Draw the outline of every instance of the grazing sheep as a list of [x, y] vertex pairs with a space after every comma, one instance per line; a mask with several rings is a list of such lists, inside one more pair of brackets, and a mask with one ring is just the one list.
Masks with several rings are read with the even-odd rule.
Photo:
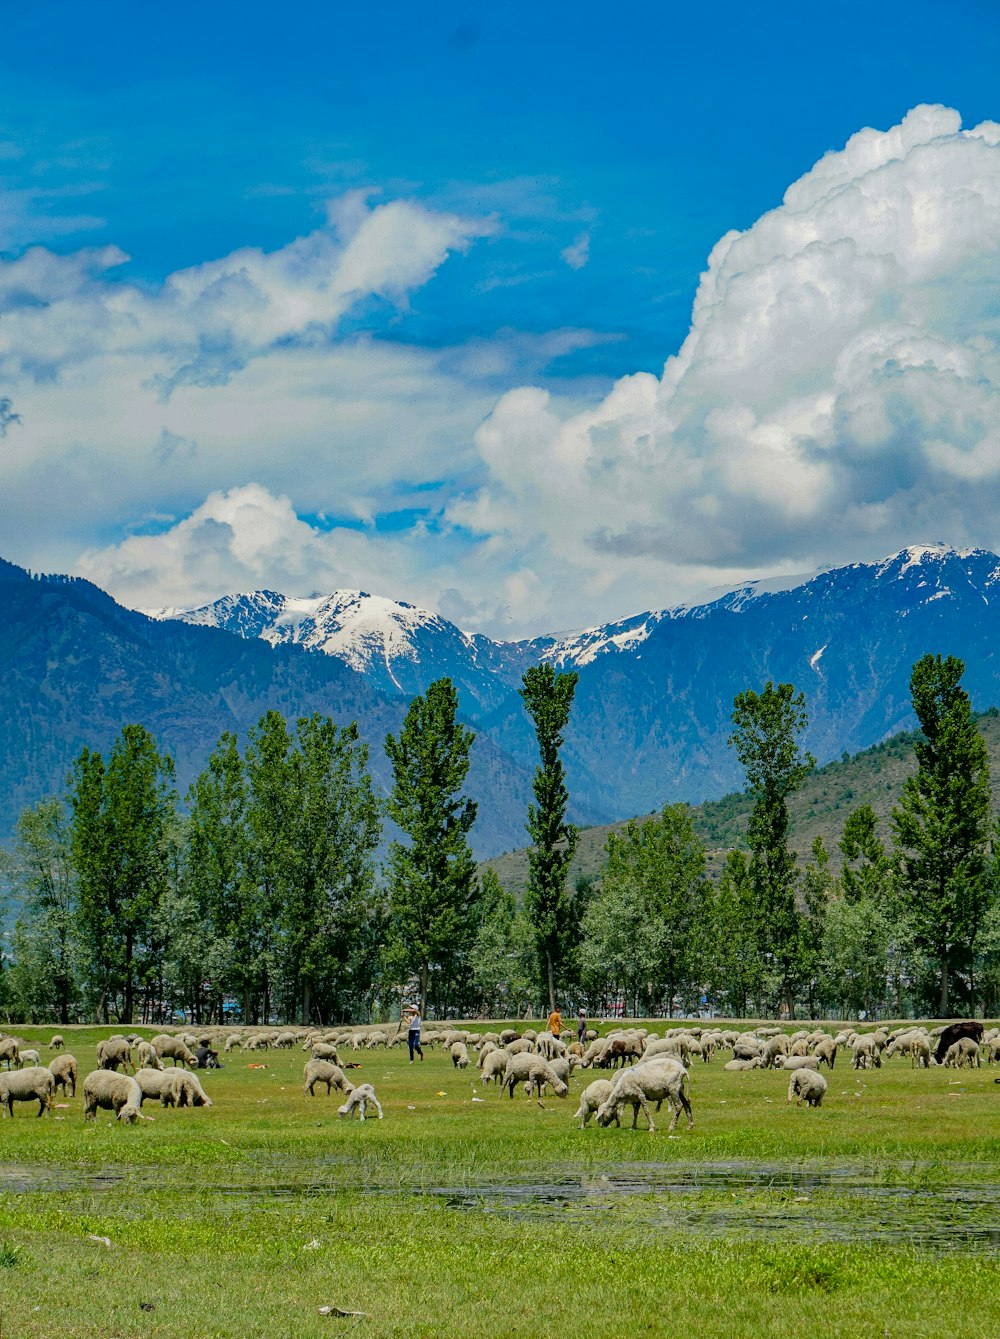
[[166, 1071], [162, 1066], [158, 1068], [141, 1068], [136, 1072], [135, 1079], [141, 1090], [144, 1098], [162, 1100], [163, 1094], [175, 1070]]
[[834, 1067], [837, 1051], [837, 1045], [835, 1039], [830, 1037], [825, 1037], [816, 1043], [814, 1054], [821, 1065], [824, 1061], [830, 1070]]
[[388, 1047], [389, 1037], [385, 1032], [379, 1031], [373, 1031], [367, 1038], [365, 1042], [366, 1049], [374, 1049], [379, 1046]]
[[750, 1059], [733, 1059], [725, 1063], [724, 1070], [732, 1072], [737, 1071], [747, 1071], [761, 1068], [763, 1063], [761, 1057], [757, 1056]]
[[852, 1065], [854, 1069], [865, 1069], [874, 1067], [881, 1068], [881, 1051], [873, 1035], [869, 1035], [856, 1038], [853, 1049], [854, 1055]]
[[324, 1060], [339, 1066], [341, 1062], [336, 1046], [328, 1042], [316, 1042], [311, 1049], [311, 1057], [316, 1060]]
[[65, 1046], [64, 1037], [60, 1034], [54, 1034], [49, 1044], [49, 1049], [55, 1050], [59, 1050]]
[[365, 1083], [354, 1088], [348, 1093], [346, 1102], [338, 1108], [338, 1117], [352, 1119], [356, 1110], [362, 1122], [366, 1119], [366, 1110], [368, 1105], [373, 1105], [377, 1110], [379, 1120], [383, 1119], [383, 1111], [372, 1085]]
[[491, 1083], [496, 1078], [502, 1080], [505, 1072], [507, 1063], [510, 1058], [509, 1053], [506, 1049], [496, 1049], [486, 1056], [482, 1066], [481, 1077], [484, 1085]]
[[507, 1089], [512, 1100], [515, 1086], [522, 1082], [530, 1084], [540, 1101], [542, 1088], [547, 1084], [558, 1098], [566, 1098], [568, 1091], [568, 1086], [542, 1057], [534, 1054], [518, 1053], [510, 1056], [504, 1073], [501, 1090]]
[[911, 1059], [911, 1068], [929, 1068], [931, 1063], [931, 1047], [929, 1037], [918, 1032], [910, 1036], [907, 1049]]
[[86, 1076], [83, 1087], [85, 1121], [96, 1119], [97, 1108], [112, 1110], [123, 1123], [131, 1124], [139, 1119], [143, 1096], [142, 1090], [134, 1077], [108, 1070], [99, 1069]]
[[659, 1105], [666, 1100], [671, 1111], [670, 1132], [675, 1129], [681, 1108], [687, 1113], [688, 1129], [693, 1128], [693, 1115], [689, 1099], [685, 1092], [685, 1085], [690, 1086], [688, 1071], [678, 1061], [662, 1058], [653, 1060], [623, 1073], [614, 1083], [611, 1093], [597, 1112], [598, 1124], [604, 1127], [620, 1116], [622, 1108], [627, 1104], [633, 1107], [632, 1128], [636, 1128], [640, 1106], [644, 1110], [650, 1133], [655, 1130], [649, 1103], [654, 1100]]
[[0, 1061], [6, 1061], [8, 1071], [19, 1066], [19, 1047], [16, 1039], [8, 1037], [0, 1040]]
[[972, 1037], [962, 1036], [947, 1049], [943, 1063], [947, 1067], [980, 1067], [980, 1049], [978, 1044]]
[[233, 1033], [227, 1037], [224, 1048], [225, 1053], [229, 1053], [232, 1050], [238, 1047], [242, 1050], [243, 1046], [243, 1040], [241, 1035], [237, 1033]]
[[149, 1042], [142, 1040], [137, 1047], [137, 1055], [140, 1068], [162, 1070], [164, 1067], [158, 1055], [155, 1047]]
[[820, 1107], [828, 1086], [826, 1079], [816, 1071], [801, 1068], [794, 1071], [788, 1089], [787, 1100], [790, 1104], [794, 1099], [797, 1105], [801, 1105], [804, 1100], [809, 1107]]
[[789, 1053], [791, 1057], [810, 1055], [811, 1051], [810, 1045], [808, 1037], [800, 1037], [792, 1043]]
[[507, 1048], [510, 1044], [520, 1039], [521, 1035], [516, 1029], [505, 1029], [500, 1032], [499, 1037], [500, 1042]]
[[265, 1036], [257, 1034], [258, 1035], [252, 1035], [243, 1043], [243, 1050], [248, 1051], [267, 1050], [268, 1046], [268, 1042]]
[[328, 1097], [334, 1085], [346, 1095], [353, 1090], [353, 1085], [346, 1078], [342, 1069], [326, 1060], [313, 1058], [304, 1065], [304, 1094], [311, 1097], [315, 1096], [314, 1088], [317, 1083], [325, 1083]]
[[779, 1056], [787, 1056], [789, 1052], [789, 1044], [786, 1036], [779, 1034], [767, 1040], [761, 1053], [762, 1068], [772, 1068]]
[[153, 1038], [152, 1043], [160, 1059], [172, 1058], [175, 1067], [179, 1064], [187, 1066], [197, 1066], [197, 1059], [183, 1040], [162, 1034]]
[[203, 1088], [197, 1076], [185, 1070], [178, 1070], [175, 1066], [168, 1074], [167, 1082], [161, 1095], [161, 1104], [165, 1106], [190, 1107], [202, 1106], [210, 1107], [214, 1104]]
[[[610, 1080], [601, 1079], [593, 1081], [581, 1094], [580, 1106], [573, 1119], [579, 1118], [581, 1122], [581, 1129], [585, 1128], [590, 1118], [609, 1097], [612, 1089], [612, 1084]], [[620, 1125], [620, 1121], [616, 1115], [616, 1123]]]
[[0, 1104], [4, 1117], [13, 1115], [13, 1102], [39, 1101], [38, 1117], [51, 1109], [54, 1097], [55, 1081], [50, 1071], [46, 1068], [37, 1065], [0, 1075]]
[[742, 1035], [733, 1045], [734, 1059], [751, 1059], [762, 1056], [765, 1044], [766, 1044], [751, 1034]]
[[124, 1036], [113, 1036], [98, 1042], [96, 1049], [97, 1060], [99, 1068], [114, 1071], [121, 1067], [125, 1070], [131, 1069], [135, 1073], [135, 1067], [132, 1061], [130, 1046]]
[[39, 1067], [40, 1063], [40, 1057], [39, 1052], [35, 1049], [22, 1049], [19, 1053], [19, 1066]]
[[78, 1071], [76, 1059], [71, 1053], [65, 1052], [54, 1059], [48, 1067], [53, 1076], [56, 1088], [61, 1088], [64, 1095], [71, 1097], [75, 1096], [75, 1089]]
[[508, 1044], [506, 1048], [509, 1055], [523, 1054], [535, 1054], [534, 1042], [527, 1038], [520, 1038]]
[[498, 1044], [492, 1041], [489, 1041], [482, 1044], [477, 1059], [477, 1068], [482, 1070], [485, 1062], [488, 1056], [501, 1049]]
[[291, 1049], [294, 1045], [296, 1038], [294, 1033], [286, 1031], [278, 1034], [273, 1043], [274, 1049]]
[[466, 1044], [462, 1042], [455, 1042], [450, 1048], [450, 1054], [454, 1067], [458, 1069], [466, 1069], [469, 1063], [469, 1058]]

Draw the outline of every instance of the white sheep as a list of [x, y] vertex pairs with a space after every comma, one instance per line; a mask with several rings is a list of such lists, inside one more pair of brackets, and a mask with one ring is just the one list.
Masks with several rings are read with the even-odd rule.
[[644, 1110], [650, 1133], [655, 1130], [649, 1103], [656, 1102], [658, 1108], [666, 1100], [672, 1113], [669, 1129], [670, 1133], [675, 1129], [681, 1109], [687, 1113], [688, 1129], [693, 1128], [693, 1114], [685, 1088], [691, 1086], [688, 1072], [680, 1062], [661, 1057], [622, 1072], [615, 1081], [609, 1096], [597, 1112], [598, 1125], [606, 1126], [619, 1117], [623, 1106], [630, 1104], [633, 1108], [632, 1128], [636, 1128], [640, 1106]]
[[37, 1101], [39, 1105], [38, 1117], [51, 1110], [54, 1096], [55, 1081], [50, 1071], [46, 1068], [36, 1065], [0, 1075], [0, 1104], [4, 1117], [13, 1115], [13, 1102]]
[[75, 1089], [78, 1071], [76, 1058], [70, 1053], [64, 1052], [53, 1059], [48, 1067], [53, 1076], [56, 1088], [61, 1088], [64, 1095], [75, 1096]]
[[787, 1100], [790, 1104], [794, 1099], [797, 1105], [801, 1105], [804, 1100], [808, 1106], [815, 1107], [821, 1106], [823, 1098], [827, 1091], [828, 1086], [826, 1078], [814, 1070], [800, 1068], [794, 1071], [788, 1089]]
[[[574, 1120], [579, 1118], [581, 1122], [581, 1129], [585, 1128], [590, 1118], [610, 1096], [612, 1085], [610, 1080], [600, 1079], [592, 1082], [581, 1094], [580, 1106], [574, 1116]], [[621, 1124], [616, 1115], [616, 1123]]]
[[464, 1042], [454, 1042], [450, 1048], [450, 1054], [454, 1067], [460, 1069], [466, 1069], [469, 1063], [469, 1059], [467, 1047]]
[[374, 1087], [370, 1084], [366, 1083], [353, 1088], [347, 1096], [346, 1102], [338, 1108], [338, 1117], [352, 1119], [356, 1110], [363, 1123], [365, 1119], [367, 1106], [372, 1104], [377, 1110], [379, 1120], [383, 1119], [383, 1111], [376, 1095]]
[[140, 1118], [143, 1092], [134, 1077], [109, 1070], [98, 1069], [86, 1076], [83, 1087], [85, 1120], [96, 1119], [97, 1108], [112, 1110], [123, 1123], [133, 1123]]

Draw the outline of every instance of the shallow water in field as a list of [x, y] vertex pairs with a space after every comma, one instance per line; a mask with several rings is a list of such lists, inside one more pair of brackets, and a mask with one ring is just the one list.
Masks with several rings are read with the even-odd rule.
[[[283, 1181], [279, 1165], [261, 1159], [256, 1178], [237, 1183], [204, 1181], [197, 1186], [200, 1209], [214, 1200], [221, 1212], [236, 1212], [271, 1201], [312, 1203], [342, 1193], [434, 1199], [457, 1211], [501, 1215], [522, 1220], [570, 1219], [595, 1230], [620, 1222], [635, 1230], [719, 1238], [787, 1239], [797, 1237], [853, 1242], [907, 1244], [937, 1251], [969, 1250], [1000, 1252], [1000, 1184], [970, 1178], [982, 1175], [983, 1167], [909, 1164], [876, 1172], [849, 1165], [791, 1167], [786, 1164], [727, 1162], [632, 1162], [597, 1173], [568, 1165], [554, 1168], [546, 1180], [522, 1179], [448, 1185], [351, 1184], [340, 1158], [315, 1163], [305, 1180]], [[0, 1195], [63, 1192], [73, 1196], [170, 1188], [163, 1170], [87, 1170], [0, 1163]]]

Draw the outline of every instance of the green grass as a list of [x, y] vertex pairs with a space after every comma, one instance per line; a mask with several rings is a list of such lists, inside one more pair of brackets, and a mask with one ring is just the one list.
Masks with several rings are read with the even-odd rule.
[[[904, 1061], [858, 1075], [839, 1057], [822, 1110], [788, 1108], [781, 1072], [724, 1073], [719, 1062], [692, 1072], [695, 1130], [579, 1130], [572, 1122], [576, 1095], [591, 1076], [574, 1078], [567, 1101], [502, 1100], [438, 1053], [410, 1068], [404, 1050], [359, 1053], [354, 1079], [375, 1082], [387, 1119], [349, 1124], [336, 1118], [336, 1099], [303, 1097], [301, 1051], [265, 1054], [266, 1070], [251, 1070], [249, 1055], [204, 1078], [216, 1106], [191, 1112], [146, 1107], [154, 1122], [121, 1128], [105, 1113], [85, 1126], [80, 1096], [41, 1121], [24, 1105], [3, 1125], [0, 1173], [0, 1333], [21, 1336], [314, 1336], [330, 1334], [495, 1336], [564, 1334], [774, 1336], [993, 1336], [1000, 1332], [1000, 1303], [996, 1296], [1000, 1093], [991, 1070], [912, 1072]], [[85, 1074], [99, 1030], [62, 1029]], [[323, 1305], [363, 1311], [363, 1318], [319, 1314]], [[24, 1028], [19, 1035], [44, 1044], [51, 1031]]]

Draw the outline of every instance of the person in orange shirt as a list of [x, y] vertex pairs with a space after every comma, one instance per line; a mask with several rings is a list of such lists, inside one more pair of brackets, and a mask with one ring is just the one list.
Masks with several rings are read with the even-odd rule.
[[548, 1018], [547, 1025], [548, 1031], [557, 1038], [560, 1034], [562, 1026], [562, 1020], [559, 1008], [556, 1006], [550, 1014]]

